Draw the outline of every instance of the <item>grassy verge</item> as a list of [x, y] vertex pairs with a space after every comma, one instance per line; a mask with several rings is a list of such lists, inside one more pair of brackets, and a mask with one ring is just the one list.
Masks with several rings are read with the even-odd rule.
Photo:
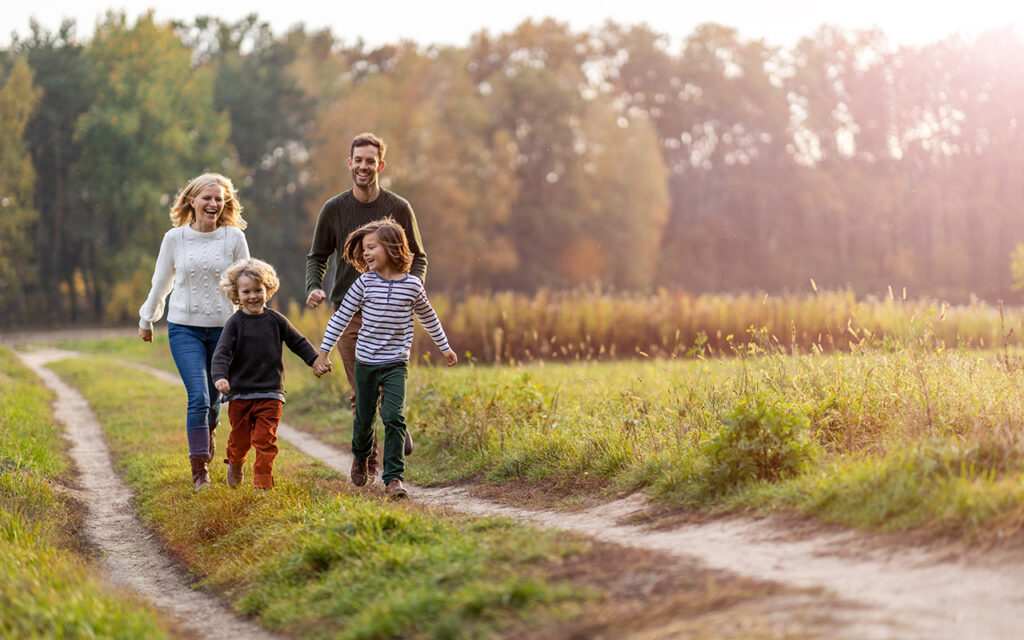
[[[263, 626], [303, 638], [388, 638], [571, 637], [585, 628], [587, 634], [656, 627], [668, 618], [678, 625], [680, 616], [707, 637], [728, 637], [701, 627], [700, 617], [780, 593], [777, 587], [712, 576], [688, 567], [666, 572], [666, 560], [558, 534], [524, 528], [503, 519], [467, 519], [439, 515], [412, 502], [398, 505], [383, 502], [380, 488], [354, 489], [345, 478], [282, 444], [275, 472], [277, 487], [268, 494], [258, 494], [247, 485], [235, 492], [223, 486], [223, 465], [215, 465], [213, 485], [198, 495], [191, 493], [184, 435], [180, 428], [182, 390], [103, 357], [58, 362], [52, 367], [82, 391], [105, 426], [119, 469], [136, 494], [139, 514], [200, 579], [203, 587], [225, 594], [239, 611], [257, 617]], [[673, 607], [656, 616], [645, 615], [645, 593], [636, 590], [637, 581], [653, 584]], [[251, 462], [244, 472], [251, 479]]]
[[99, 572], [82, 554], [81, 542], [75, 536], [80, 527], [81, 506], [59, 490], [69, 480], [69, 465], [59, 428], [49, 411], [50, 393], [40, 386], [30, 371], [19, 364], [11, 351], [0, 347], [0, 548], [0, 636], [7, 638], [165, 638], [172, 637], [150, 606], [94, 576]]
[[918, 531], [973, 540], [1017, 534], [1024, 523], [1024, 463], [1018, 426], [1024, 421], [1024, 373], [1011, 354], [891, 344], [846, 355], [791, 355], [754, 350], [729, 359], [538, 365], [514, 367], [416, 368], [410, 380], [410, 419], [420, 447], [409, 469], [420, 482], [451, 482], [475, 476], [497, 486], [524, 483], [538, 491], [554, 489], [554, 495], [644, 490], [668, 506], [702, 510], [795, 509], [829, 522], [888, 531]]
[[1024, 520], [1024, 467], [1018, 426], [1024, 419], [1023, 372], [996, 354], [950, 350], [876, 349], [843, 356], [762, 354], [729, 359], [442, 370], [418, 368], [410, 384], [411, 420], [422, 447], [412, 468], [421, 480], [444, 482], [474, 475], [493, 483], [525, 482], [540, 488], [592, 487], [596, 491], [645, 490], [666, 504], [693, 509], [797, 509], [828, 521], [889, 531], [913, 530], [972, 538], [1016, 532]]

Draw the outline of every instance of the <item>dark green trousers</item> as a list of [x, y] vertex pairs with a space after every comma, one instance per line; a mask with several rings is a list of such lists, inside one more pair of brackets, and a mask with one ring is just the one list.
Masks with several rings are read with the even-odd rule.
[[408, 373], [408, 363], [401, 362], [378, 365], [368, 365], [356, 361], [354, 368], [356, 399], [351, 450], [354, 457], [361, 460], [366, 459], [372, 451], [374, 435], [373, 430], [379, 389], [381, 389], [380, 402], [381, 419], [384, 426], [384, 440], [382, 478], [385, 484], [395, 479], [402, 480], [404, 471], [404, 444], [406, 428], [404, 406]]

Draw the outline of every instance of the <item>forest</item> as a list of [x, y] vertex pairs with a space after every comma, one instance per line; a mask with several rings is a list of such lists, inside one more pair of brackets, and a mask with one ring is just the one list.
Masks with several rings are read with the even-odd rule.
[[297, 27], [279, 35], [255, 14], [235, 23], [208, 16], [177, 24], [111, 12], [86, 40], [71, 20], [52, 32], [32, 23], [0, 53], [0, 326], [132, 323], [145, 296], [173, 196], [193, 176], [212, 169], [231, 177], [239, 190], [251, 253], [275, 264], [282, 277], [281, 301], [305, 299], [303, 269], [314, 222], [324, 200], [352, 185], [346, 164], [351, 138], [363, 131], [376, 131], [390, 145], [381, 184], [412, 202], [429, 255], [428, 289], [451, 296], [584, 290], [599, 283], [603, 291], [641, 294], [658, 292], [781, 294], [823, 289], [871, 297], [892, 289], [950, 302], [1017, 300], [1016, 284], [1024, 280], [1024, 142], [1024, 42], [1010, 30], [993, 31], [970, 40], [955, 36], [919, 47], [894, 46], [881, 31], [849, 31], [826, 25], [789, 47], [772, 46], [724, 25], [703, 24], [677, 45], [652, 26], [614, 24], [582, 33], [554, 20], [529, 20], [508, 33], [477, 32], [465, 46], [433, 47], [405, 41], [373, 49], [334, 32]]

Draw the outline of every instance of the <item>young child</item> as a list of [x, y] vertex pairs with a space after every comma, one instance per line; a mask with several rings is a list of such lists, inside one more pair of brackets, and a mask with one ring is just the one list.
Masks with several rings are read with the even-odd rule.
[[[228, 411], [231, 427], [225, 461], [228, 465], [226, 484], [235, 489], [242, 483], [242, 469], [250, 448], [255, 448], [254, 487], [265, 490], [273, 487], [273, 462], [278, 452], [276, 433], [285, 399], [282, 343], [286, 345], [308, 365], [314, 366], [318, 355], [311, 344], [282, 314], [265, 306], [280, 286], [274, 267], [265, 262], [251, 258], [235, 262], [221, 275], [220, 286], [230, 300], [240, 308], [227, 320], [212, 357], [212, 378], [217, 389], [225, 396], [223, 401], [230, 401]], [[321, 377], [330, 367], [314, 367], [315, 376]]]
[[408, 364], [414, 329], [414, 313], [447, 360], [448, 367], [457, 364], [457, 355], [450, 347], [440, 322], [427, 298], [422, 281], [409, 273], [413, 258], [403, 228], [392, 219], [386, 218], [362, 226], [347, 237], [343, 255], [362, 274], [348, 290], [339, 308], [329, 320], [315, 366], [322, 369], [330, 366], [329, 354], [357, 310], [362, 312], [363, 322], [357, 338], [355, 371], [356, 399], [352, 440], [353, 464], [350, 473], [351, 482], [358, 487], [372, 481], [376, 469], [369, 469], [367, 464], [374, 442], [373, 426], [379, 390], [381, 416], [385, 432], [382, 477], [388, 499], [405, 498], [408, 494], [402, 483], [405, 463], [404, 444], [406, 427], [404, 409]]

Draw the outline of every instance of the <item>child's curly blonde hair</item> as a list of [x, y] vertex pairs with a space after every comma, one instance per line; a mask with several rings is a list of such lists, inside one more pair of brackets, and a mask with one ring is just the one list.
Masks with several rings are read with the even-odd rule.
[[240, 304], [237, 281], [243, 275], [252, 279], [266, 289], [266, 298], [268, 302], [280, 287], [280, 281], [273, 266], [261, 260], [253, 258], [238, 260], [224, 271], [220, 279], [219, 286], [225, 293], [230, 301], [236, 305]]

